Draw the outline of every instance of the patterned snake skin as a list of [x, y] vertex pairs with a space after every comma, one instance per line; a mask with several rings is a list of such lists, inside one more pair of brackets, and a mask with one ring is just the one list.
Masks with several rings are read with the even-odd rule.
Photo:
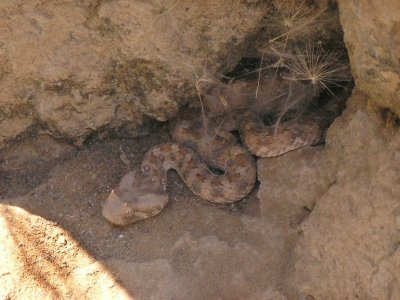
[[[260, 157], [273, 157], [304, 146], [317, 144], [323, 141], [327, 125], [332, 117], [332, 112], [327, 111], [328, 115], [319, 113], [301, 117], [297, 119], [281, 123], [278, 127], [265, 125], [251, 113], [245, 113], [240, 120], [239, 131], [243, 142], [250, 152], [238, 142], [236, 137], [230, 131], [218, 130], [211, 125], [208, 129], [209, 134], [205, 134], [202, 121], [190, 121], [186, 120], [174, 123], [171, 127], [171, 133], [174, 143], [164, 143], [151, 148], [146, 154], [142, 162], [140, 170], [133, 171], [125, 175], [116, 189], [112, 191], [103, 206], [103, 216], [112, 223], [119, 225], [125, 225], [157, 215], [168, 204], [168, 196], [166, 192], [166, 176], [168, 170], [175, 169], [192, 192], [202, 198], [215, 203], [232, 203], [245, 197], [253, 189], [257, 176], [255, 160], [251, 153]], [[223, 174], [218, 175], [210, 170], [209, 166], [222, 170]]]

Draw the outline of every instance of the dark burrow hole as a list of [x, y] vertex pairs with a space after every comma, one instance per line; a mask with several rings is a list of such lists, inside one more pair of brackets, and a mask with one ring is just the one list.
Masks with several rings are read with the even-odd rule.
[[257, 70], [260, 68], [261, 62], [261, 58], [257, 57], [243, 57], [233, 69], [232, 71], [225, 74], [224, 75], [222, 80], [224, 83], [228, 83], [234, 79], [240, 79], [242, 78], [246, 80], [252, 79], [256, 79], [258, 78], [258, 74]]
[[[336, 117], [345, 109], [347, 100], [350, 97], [354, 84], [350, 71], [350, 65], [342, 67], [348, 69], [343, 72], [349, 72], [345, 81], [336, 81], [335, 77], [331, 86], [325, 85], [317, 91], [311, 93], [310, 102], [306, 99], [302, 101], [304, 106], [294, 104], [292, 108], [281, 108], [277, 102], [282, 100], [282, 107], [287, 98], [283, 97], [276, 99], [274, 109], [270, 110], [258, 107], [256, 99], [254, 106], [249, 105], [248, 109], [253, 109], [262, 119], [264, 125], [269, 126], [276, 124], [277, 121], [282, 122], [288, 121], [304, 113], [316, 111], [325, 106], [326, 107], [330, 104], [337, 106]], [[260, 85], [264, 79], [271, 78], [271, 74], [260, 73], [260, 69], [266, 68], [264, 65], [273, 64], [273, 60], [267, 60], [266, 58], [254, 57], [243, 57], [231, 72], [224, 74], [222, 82], [227, 85], [239, 82], [255, 82], [261, 80]], [[286, 68], [282, 67], [275, 70], [272, 76], [275, 81], [284, 85]], [[399, 124], [399, 118], [392, 118], [393, 114], [386, 109], [382, 109], [381, 116], [386, 119], [390, 118], [394, 124]], [[314, 88], [311, 80], [302, 79], [297, 81], [302, 85], [310, 89]], [[348, 64], [347, 57], [347, 52], [343, 52], [344, 62]], [[336, 76], [341, 77], [342, 75], [339, 74]], [[343, 75], [343, 79], [347, 76]]]
[[224, 74], [221, 80], [222, 84], [232, 86], [231, 90], [225, 90], [227, 96], [223, 105], [225, 109], [237, 109], [239, 100], [233, 100], [229, 103], [230, 98], [245, 98], [239, 106], [245, 102], [246, 109], [253, 110], [260, 117], [267, 126], [290, 120], [306, 113], [322, 111], [323, 107], [336, 114], [329, 122], [333, 121], [343, 110], [354, 86], [347, 51], [343, 39], [343, 32], [339, 19], [338, 8], [335, 3], [331, 3], [323, 9], [318, 1], [292, 2], [290, 8], [282, 2], [272, 2], [271, 8], [265, 18], [265, 23], [247, 47], [248, 51], [232, 70]]

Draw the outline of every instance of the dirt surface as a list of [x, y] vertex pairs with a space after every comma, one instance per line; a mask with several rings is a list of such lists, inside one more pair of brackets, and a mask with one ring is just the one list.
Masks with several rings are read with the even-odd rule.
[[7, 257], [0, 262], [0, 299], [23, 299], [40, 296], [44, 299], [124, 297], [138, 299], [237, 299], [241, 298], [262, 299], [276, 299], [283, 296], [277, 290], [285, 270], [286, 257], [297, 234], [262, 214], [255, 190], [244, 201], [228, 206], [218, 206], [200, 199], [190, 192], [175, 172], [170, 172], [168, 187], [170, 202], [166, 209], [157, 217], [127, 227], [117, 227], [107, 222], [101, 215], [101, 204], [123, 175], [139, 165], [146, 151], [153, 145], [169, 138], [162, 127], [159, 133], [133, 140], [109, 140], [93, 143], [79, 150], [69, 145], [46, 136], [30, 137], [1, 152], [0, 218], [3, 254]]
[[400, 137], [397, 125], [368, 110], [368, 96], [355, 90], [345, 111], [332, 125], [327, 134], [326, 145], [301, 149], [276, 158], [258, 160], [258, 177], [261, 183], [247, 198], [233, 205], [221, 206], [204, 201], [193, 195], [175, 172], [170, 172], [168, 186], [170, 204], [157, 216], [130, 226], [120, 227], [108, 223], [101, 215], [101, 204], [125, 173], [138, 167], [145, 153], [151, 146], [169, 140], [166, 127], [161, 126], [147, 137], [127, 140], [110, 138], [103, 141], [92, 141], [80, 149], [45, 136], [29, 137], [0, 152], [0, 254], [0, 299], [275, 299], [399, 299], [399, 198]]

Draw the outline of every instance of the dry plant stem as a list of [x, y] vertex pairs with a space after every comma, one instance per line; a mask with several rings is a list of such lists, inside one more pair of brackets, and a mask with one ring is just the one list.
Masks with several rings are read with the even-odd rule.
[[339, 82], [345, 82], [350, 80], [348, 63], [340, 59], [342, 53], [330, 51], [323, 53], [321, 47], [316, 47], [313, 45], [308, 45], [304, 51], [296, 49], [295, 53], [291, 59], [286, 60], [286, 68], [291, 71], [293, 77], [285, 77], [285, 79], [297, 81], [305, 81], [311, 83], [317, 93], [323, 90], [327, 91], [334, 96], [335, 96], [330, 87], [332, 86], [343, 87]]
[[275, 68], [275, 64], [271, 64], [273, 65], [270, 65], [256, 69], [257, 70], [250, 71], [235, 77], [231, 77], [223, 76], [226, 78], [231, 80], [236, 79], [247, 76], [251, 74], [260, 72], [261, 71], [267, 70], [273, 68]]
[[220, 131], [221, 128], [223, 123], [224, 122], [226, 118], [226, 113], [223, 118], [218, 126], [218, 127], [212, 139], [212, 141], [214, 141]]
[[258, 78], [257, 86], [255, 94], [255, 98], [258, 99], [258, 92], [260, 83], [261, 75], [261, 70], [263, 62], [264, 56], [262, 53], [260, 64]]
[[274, 38], [269, 41], [271, 43], [278, 41], [283, 38], [285, 39], [285, 45], [289, 39], [293, 39], [294, 37], [304, 35], [302, 34], [307, 33], [307, 28], [315, 24], [313, 24], [318, 17], [324, 12], [322, 10], [321, 12], [314, 16], [310, 19], [305, 21], [304, 22], [303, 24], [299, 24], [298, 27], [294, 27], [294, 28]]
[[200, 103], [202, 116], [204, 129], [205, 130], [205, 134], [208, 135], [208, 128], [205, 113], [204, 107], [201, 95], [200, 88], [200, 82], [209, 82], [208, 80], [200, 78], [196, 80], [196, 88], [198, 96]]
[[282, 97], [283, 96], [284, 96], [288, 93], [283, 93], [281, 94], [276, 96], [270, 99], [266, 99], [268, 100], [262, 102], [261, 105], [262, 106], [266, 105]]
[[292, 86], [290, 83], [289, 87], [289, 91], [285, 101], [284, 108], [280, 114], [279, 115], [278, 119], [275, 124], [274, 133], [275, 136], [277, 133], [278, 128], [282, 118], [286, 114], [290, 107], [290, 106], [287, 105], [291, 97], [292, 91]]
[[[204, 82], [208, 82], [209, 83], [214, 82], [211, 80], [206, 78], [206, 73], [207, 75], [206, 68], [206, 62], [205, 64], [202, 76], [199, 76], [194, 67], [191, 65], [185, 63], [181, 64], [188, 68], [194, 73], [196, 80], [196, 88], [201, 108], [202, 119], [203, 121], [204, 126], [205, 134], [208, 135], [208, 126], [206, 118], [205, 111], [201, 94], [200, 85], [200, 83]], [[176, 1], [179, 2], [179, 0]]]
[[327, 17], [323, 19], [321, 17], [326, 13], [327, 9], [317, 10], [311, 10], [307, 9], [304, 5], [304, 0], [296, 11], [294, 11], [294, 1], [292, 1], [291, 7], [283, 7], [279, 4], [275, 4], [275, 5], [281, 13], [283, 19], [277, 22], [279, 26], [285, 29], [283, 33], [273, 38], [269, 41], [270, 43], [277, 42], [284, 40], [285, 46], [289, 40], [301, 39], [304, 35], [309, 35], [318, 28], [324, 27], [323, 24], [326, 24], [332, 21], [332, 17]]

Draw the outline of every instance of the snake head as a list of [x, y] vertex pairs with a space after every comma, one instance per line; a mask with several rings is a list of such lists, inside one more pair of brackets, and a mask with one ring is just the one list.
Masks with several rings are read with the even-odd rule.
[[168, 199], [168, 195], [162, 187], [162, 183], [158, 182], [154, 179], [138, 170], [130, 172], [123, 177], [118, 187], [112, 191], [106, 200], [103, 205], [102, 213], [105, 218], [112, 223], [118, 225], [126, 225], [151, 217], [160, 213], [163, 208], [167, 205]]

